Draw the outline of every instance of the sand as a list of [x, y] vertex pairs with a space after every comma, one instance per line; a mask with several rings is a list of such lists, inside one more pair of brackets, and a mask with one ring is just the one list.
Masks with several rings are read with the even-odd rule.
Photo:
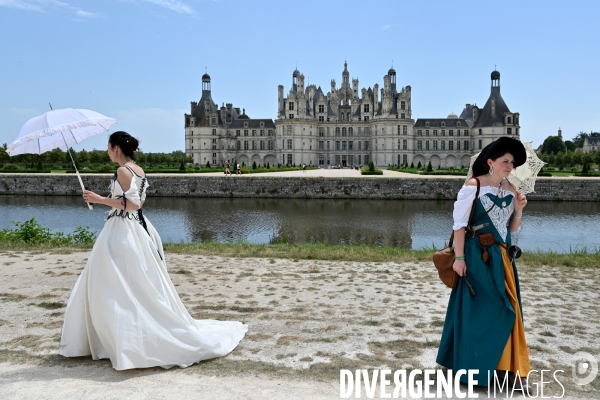
[[[94, 361], [89, 358], [68, 359], [57, 355], [65, 304], [89, 252], [61, 253], [23, 252], [1, 252], [0, 258], [0, 399], [15, 398], [103, 398], [283, 399], [339, 399], [339, 370], [363, 368], [436, 368], [435, 362], [449, 291], [437, 278], [431, 263], [373, 263], [255, 258], [233, 258], [197, 255], [167, 255], [171, 277], [188, 310], [197, 319], [208, 318], [238, 320], [249, 324], [248, 335], [228, 357], [196, 364], [188, 368], [115, 371], [108, 360]], [[526, 331], [533, 369], [565, 370], [563, 377], [567, 398], [600, 398], [600, 390], [597, 383], [579, 388], [570, 382], [572, 353], [586, 351], [600, 357], [600, 269], [521, 266], [520, 271]], [[559, 396], [561, 388], [555, 384], [546, 390]]]

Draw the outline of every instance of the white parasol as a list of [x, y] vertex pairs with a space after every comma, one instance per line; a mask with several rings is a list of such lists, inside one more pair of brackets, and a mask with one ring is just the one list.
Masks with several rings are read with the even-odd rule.
[[[70, 156], [83, 192], [85, 188], [68, 147], [77, 144], [89, 137], [107, 131], [111, 125], [118, 121], [91, 110], [67, 108], [49, 111], [26, 122], [22, 128], [16, 140], [7, 147], [7, 153], [11, 156], [22, 154], [40, 154], [60, 147], [65, 145]], [[93, 207], [88, 204], [89, 209]]]
[[[526, 151], [527, 158], [523, 165], [513, 169], [507, 179], [516, 187], [519, 192], [526, 194], [534, 192], [534, 186], [537, 175], [546, 163], [539, 159], [536, 154], [531, 142], [522, 142], [523, 145]], [[480, 153], [478, 153], [471, 157], [471, 160], [469, 169], [465, 183], [472, 178], [473, 165]]]

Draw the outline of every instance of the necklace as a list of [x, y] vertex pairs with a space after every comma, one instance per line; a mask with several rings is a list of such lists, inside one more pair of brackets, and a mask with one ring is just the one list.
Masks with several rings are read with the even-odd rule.
[[491, 181], [491, 180], [488, 175], [487, 180], [489, 185], [494, 191], [497, 197], [499, 195], [501, 191], [502, 181], [501, 179], [500, 183], [499, 183], [497, 188], [495, 188]]

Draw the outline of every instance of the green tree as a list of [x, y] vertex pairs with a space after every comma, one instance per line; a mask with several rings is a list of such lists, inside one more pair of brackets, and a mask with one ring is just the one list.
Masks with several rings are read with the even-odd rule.
[[594, 161], [593, 153], [589, 152], [587, 152], [583, 154], [583, 163], [587, 165], [592, 164]]
[[422, 166], [420, 161], [419, 160], [417, 167], [417, 169], [421, 169]]
[[600, 150], [599, 150], [594, 153], [594, 162], [598, 165], [600, 166]]
[[572, 151], [568, 151], [564, 153], [562, 157], [562, 162], [564, 166], [571, 166], [573, 161], [573, 153]]
[[207, 161], [206, 168], [211, 168], [211, 166], [210, 162]]
[[255, 170], [257, 168], [256, 161], [254, 161], [252, 165], [252, 169]]
[[427, 167], [427, 172], [432, 172], [433, 170], [430, 160]]
[[85, 149], [83, 149], [77, 153], [77, 157], [75, 158], [77, 162], [78, 165], [85, 166], [89, 163], [90, 159], [89, 154]]
[[185, 165], [185, 161], [182, 157], [179, 168], [180, 171], [184, 171], [186, 170]]
[[559, 152], [563, 152], [567, 149], [561, 137], [557, 136], [550, 136], [545, 139], [541, 149], [543, 153], [556, 154]]
[[573, 166], [578, 166], [583, 164], [583, 154], [581, 151], [577, 151], [573, 153], [572, 162], [573, 160]]
[[10, 159], [10, 157], [6, 151], [7, 149], [7, 144], [5, 143], [1, 146], [0, 147], [0, 164], [8, 163]]
[[567, 151], [575, 151], [576, 147], [575, 143], [572, 141], [568, 140], [564, 142]]

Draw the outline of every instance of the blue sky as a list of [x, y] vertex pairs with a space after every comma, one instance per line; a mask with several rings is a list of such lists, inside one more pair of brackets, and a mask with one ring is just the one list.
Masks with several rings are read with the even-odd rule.
[[[148, 0], [59, 1], [55, 0], [0, 0], [0, 144], [12, 142], [27, 119], [47, 111], [49, 101], [56, 108], [88, 108], [118, 119], [117, 129], [125, 130], [140, 138], [144, 152], [184, 150], [183, 112], [189, 112], [190, 101], [198, 101], [201, 95], [201, 77], [206, 68], [212, 78], [212, 96], [216, 103], [231, 102], [253, 118], [276, 118], [277, 86], [282, 83], [287, 94], [295, 65], [313, 83], [321, 86], [326, 93], [333, 77], [339, 85], [345, 59], [352, 78], [359, 78], [361, 88], [381, 84], [393, 60], [398, 86], [412, 86], [413, 118], [443, 117], [453, 111], [459, 113], [467, 102], [484, 106], [490, 91], [490, 74], [496, 65], [501, 74], [501, 92], [510, 110], [521, 114], [522, 139], [538, 145], [561, 126], [564, 138], [571, 138], [581, 131], [600, 131], [600, 33], [596, 25], [600, 10], [599, 1], [379, 1], [330, 1]], [[79, 147], [105, 149], [106, 134], [88, 139]]]

